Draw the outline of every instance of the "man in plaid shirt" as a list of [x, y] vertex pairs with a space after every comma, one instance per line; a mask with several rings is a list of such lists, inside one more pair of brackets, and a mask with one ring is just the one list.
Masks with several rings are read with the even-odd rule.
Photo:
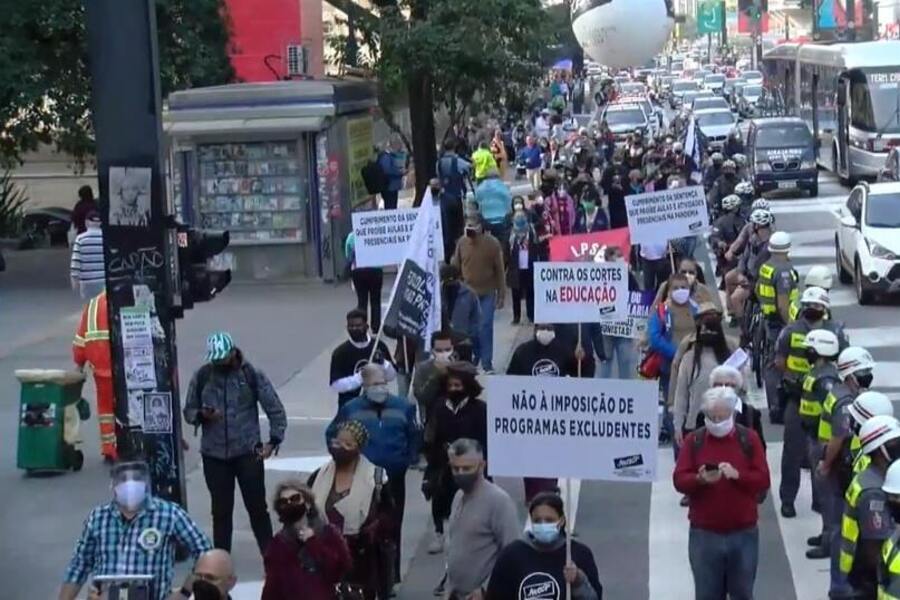
[[186, 512], [177, 504], [149, 495], [149, 472], [147, 464], [142, 462], [128, 462], [116, 465], [112, 471], [113, 501], [94, 508], [87, 517], [81, 536], [77, 543], [59, 595], [59, 600], [74, 600], [90, 575], [153, 575], [148, 598], [155, 600], [172, 600], [190, 597], [190, 577], [180, 591], [170, 595], [175, 559], [174, 542], [180, 543], [195, 559], [212, 548], [210, 541]]

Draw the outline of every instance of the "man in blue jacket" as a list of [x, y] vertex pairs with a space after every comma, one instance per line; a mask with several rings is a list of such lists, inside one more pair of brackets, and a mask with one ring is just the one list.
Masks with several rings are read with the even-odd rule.
[[510, 188], [501, 178], [497, 169], [490, 169], [483, 180], [477, 186], [475, 192], [475, 199], [487, 230], [504, 246], [509, 242], [509, 232], [507, 228], [507, 219], [511, 212], [512, 202], [512, 194]]
[[399, 192], [402, 188], [403, 178], [406, 172], [406, 155], [402, 150], [399, 140], [393, 140], [380, 154], [377, 161], [379, 166], [387, 178], [387, 184], [385, 189], [380, 193], [384, 202], [384, 208], [389, 210], [397, 208]]
[[359, 421], [365, 426], [369, 437], [363, 452], [367, 459], [386, 472], [391, 493], [395, 501], [397, 526], [395, 531], [397, 547], [396, 560], [396, 571], [399, 575], [401, 530], [405, 504], [405, 484], [406, 472], [410, 465], [417, 463], [421, 440], [421, 433], [417, 422], [415, 405], [389, 392], [385, 370], [381, 365], [370, 363], [360, 370], [363, 386], [363, 394], [341, 406], [335, 418], [326, 430], [326, 444], [336, 436], [339, 424], [349, 420]]

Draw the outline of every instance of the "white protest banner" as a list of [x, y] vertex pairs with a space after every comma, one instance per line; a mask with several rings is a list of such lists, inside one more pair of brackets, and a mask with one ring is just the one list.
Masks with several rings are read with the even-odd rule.
[[709, 228], [709, 218], [705, 194], [701, 185], [626, 196], [625, 198], [631, 239], [633, 244], [650, 243], [662, 243], [669, 240], [702, 234]]
[[[354, 249], [357, 268], [378, 267], [401, 264], [408, 248], [420, 208], [405, 209], [353, 212], [352, 219], [354, 238]], [[441, 218], [434, 221], [437, 237], [442, 240]], [[443, 244], [438, 244], [439, 261], [443, 260]]]
[[598, 322], [603, 319], [626, 318], [628, 313], [628, 300], [629, 296], [627, 266], [623, 263], [591, 263], [552, 262], [534, 264], [534, 278], [535, 323], [569, 323]]
[[626, 319], [608, 320], [601, 321], [601, 328], [603, 335], [636, 339], [640, 339], [646, 330], [649, 319], [649, 312], [655, 298], [655, 291], [631, 291], [628, 304], [628, 315]]
[[492, 376], [487, 378], [489, 473], [493, 476], [562, 478], [620, 481], [653, 481], [655, 476], [658, 440], [658, 383], [654, 381], [587, 379], [546, 377]]

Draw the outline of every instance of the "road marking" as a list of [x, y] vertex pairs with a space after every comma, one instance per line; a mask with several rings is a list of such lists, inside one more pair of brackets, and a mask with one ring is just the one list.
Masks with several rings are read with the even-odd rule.
[[802, 258], [834, 258], [835, 252], [832, 246], [821, 246], [797, 245], [794, 241], [789, 255], [792, 260]]
[[694, 597], [694, 585], [688, 557], [688, 532], [687, 509], [678, 505], [682, 495], [674, 489], [672, 478], [674, 467], [673, 453], [671, 448], [659, 448], [657, 459], [657, 479], [651, 486], [648, 544], [649, 570], [649, 598], [675, 598], [684, 599]]
[[896, 387], [897, 373], [900, 372], [900, 362], [894, 361], [882, 361], [876, 360], [874, 371], [874, 376], [872, 388], [883, 387]]
[[278, 458], [279, 457], [271, 458], [264, 463], [266, 471], [286, 471], [296, 473], [311, 473], [325, 465], [331, 459], [331, 455], [314, 455], [312, 456], [305, 456]]
[[900, 337], [900, 327], [896, 326], [888, 326], [886, 327], [848, 328], [845, 331], [851, 342], [855, 346], [861, 346], [867, 349], [896, 346]]
[[261, 599], [264, 582], [262, 581], [252, 581], [250, 582], [239, 582], [231, 592], [230, 597], [234, 600], [257, 600]]

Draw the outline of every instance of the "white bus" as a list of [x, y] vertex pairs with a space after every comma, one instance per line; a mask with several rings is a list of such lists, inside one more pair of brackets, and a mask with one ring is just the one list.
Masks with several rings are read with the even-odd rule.
[[900, 41], [880, 41], [851, 44], [820, 45], [816, 44], [781, 44], [763, 55], [768, 89], [782, 91], [787, 112], [803, 118], [818, 140], [817, 158], [820, 165], [837, 173], [843, 182], [851, 182], [863, 177], [876, 176], [880, 171], [891, 146], [900, 145]]

